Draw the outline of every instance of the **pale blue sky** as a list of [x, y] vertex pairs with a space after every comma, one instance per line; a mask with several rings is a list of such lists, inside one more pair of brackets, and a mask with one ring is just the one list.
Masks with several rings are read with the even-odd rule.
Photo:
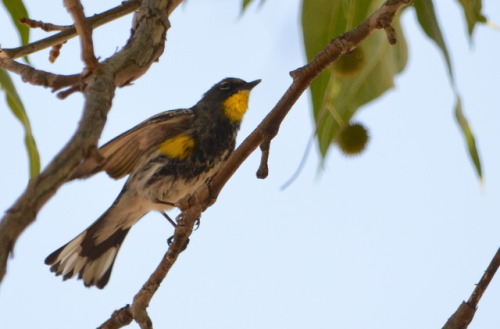
[[[148, 308], [156, 328], [362, 328], [385, 329], [440, 328], [462, 300], [467, 299], [500, 244], [500, 182], [499, 31], [482, 26], [477, 27], [472, 47], [467, 40], [461, 12], [454, 1], [435, 1], [452, 59], [466, 114], [476, 134], [485, 174], [483, 187], [477, 180], [453, 115], [454, 98], [440, 52], [420, 32], [412, 9], [407, 10], [402, 19], [409, 45], [409, 62], [406, 71], [396, 79], [396, 88], [362, 110], [355, 119], [367, 125], [372, 139], [361, 157], [345, 158], [335, 149], [330, 152], [323, 171], [318, 173], [319, 159], [314, 149], [297, 181], [283, 192], [279, 188], [296, 170], [313, 129], [308, 95], [304, 95], [293, 108], [271, 146], [270, 177], [264, 181], [254, 178], [261, 154], [253, 154], [224, 189], [217, 203], [203, 215], [200, 229], [193, 234], [188, 250], [183, 253]], [[239, 136], [240, 142], [273, 106], [291, 82], [288, 72], [303, 64], [298, 0], [268, 0], [259, 8], [254, 3], [240, 20], [239, 1], [189, 1], [174, 12], [165, 54], [149, 73], [129, 87], [118, 90], [102, 140], [106, 141], [152, 115], [167, 109], [192, 106], [209, 87], [226, 76], [264, 80], [252, 93], [250, 106]], [[120, 252], [108, 286], [103, 290], [85, 288], [80, 280], [62, 281], [52, 275], [43, 261], [45, 257], [87, 227], [112, 203], [124, 183], [102, 175], [65, 185], [38, 215], [38, 220], [20, 237], [0, 291], [0, 328], [93, 328], [101, 324], [116, 309], [128, 304], [160, 260], [173, 229], [159, 214], [151, 213], [133, 227]], [[82, 97], [76, 94], [61, 102], [48, 90], [23, 84], [15, 79], [28, 111], [45, 165], [72, 134], [81, 115]], [[28, 172], [21, 127], [1, 102], [0, 121], [3, 182], [0, 188], [0, 209], [6, 211], [25, 187]], [[499, 328], [500, 278], [496, 277], [485, 294], [470, 329]], [[76, 73], [81, 66], [77, 41], [66, 43], [56, 64], [48, 64], [48, 50], [30, 57], [38, 68], [61, 73]], [[95, 32], [96, 52], [103, 59], [121, 47], [129, 34], [130, 17]], [[33, 18], [64, 25], [71, 22], [61, 2], [25, 1]], [[2, 34], [0, 42], [5, 48], [18, 45], [4, 12], [0, 11]], [[485, 0], [485, 14], [500, 25], [500, 2]], [[114, 6], [117, 1], [83, 2], [89, 15]], [[45, 34], [36, 30], [33, 41]]]

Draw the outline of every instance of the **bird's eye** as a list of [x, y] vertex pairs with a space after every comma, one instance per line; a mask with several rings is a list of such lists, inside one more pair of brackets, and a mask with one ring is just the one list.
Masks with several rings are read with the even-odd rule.
[[230, 87], [230, 83], [226, 81], [222, 82], [219, 86], [220, 90], [228, 90]]

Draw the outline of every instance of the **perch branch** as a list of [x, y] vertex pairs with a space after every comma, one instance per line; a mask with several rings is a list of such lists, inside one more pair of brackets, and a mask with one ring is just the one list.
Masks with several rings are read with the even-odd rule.
[[312, 61], [303, 67], [290, 73], [294, 81], [289, 88], [272, 110], [257, 127], [232, 154], [227, 161], [214, 177], [196, 191], [193, 195], [189, 195], [179, 201], [177, 205], [182, 211], [174, 235], [173, 242], [157, 268], [134, 298], [132, 305], [124, 307], [114, 312], [110, 318], [101, 325], [100, 329], [116, 329], [127, 325], [133, 317], [140, 325], [142, 329], [150, 327], [151, 323], [146, 310], [155, 292], [180, 254], [184, 249], [195, 224], [205, 209], [215, 202], [218, 195], [225, 184], [243, 162], [258, 146], [268, 142], [277, 134], [280, 124], [298, 98], [306, 89], [315, 77], [340, 56], [353, 50], [363, 40], [377, 29], [386, 29], [398, 11], [409, 4], [412, 0], [387, 0], [385, 4], [354, 30], [348, 32], [331, 41]]
[[[148, 329], [152, 328], [152, 324], [147, 312], [147, 308], [152, 298], [162, 282], [177, 259], [179, 255], [186, 247], [189, 237], [193, 230], [194, 223], [197, 218], [188, 217], [177, 221], [182, 221], [183, 225], [177, 225], [174, 234], [175, 238], [158, 266], [143, 286], [135, 296], [132, 305], [128, 305], [114, 312], [110, 318], [97, 328], [100, 329], [117, 329], [129, 324], [134, 320], [140, 325], [141, 329]], [[185, 216], [190, 216], [190, 214], [185, 214]], [[190, 223], [186, 224], [188, 220]]]

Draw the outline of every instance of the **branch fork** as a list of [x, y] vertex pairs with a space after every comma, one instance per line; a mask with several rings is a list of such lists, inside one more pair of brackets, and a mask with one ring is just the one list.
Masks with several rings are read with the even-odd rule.
[[[121, 81], [130, 81], [143, 75], [164, 51], [166, 28], [165, 24], [158, 24], [158, 21], [167, 21], [169, 15], [183, 0], [143, 0], [123, 2], [119, 10], [113, 9], [105, 13], [107, 18], [117, 17], [117, 10], [121, 15], [125, 10], [131, 12], [131, 8], [137, 9], [140, 3], [142, 9], [135, 14], [139, 17], [133, 33], [126, 46], [97, 66], [89, 40], [82, 42], [82, 56], [91, 74], [79, 74], [67, 76], [59, 75], [35, 69], [27, 65], [12, 60], [43, 48], [39, 42], [17, 49], [4, 49], [0, 51], [0, 67], [20, 75], [27, 82], [52, 88], [55, 90], [72, 85], [66, 93], [85, 88], [85, 101], [82, 118], [75, 134], [40, 174], [29, 182], [27, 188], [0, 220], [0, 281], [4, 277], [9, 257], [19, 236], [35, 219], [38, 212], [70, 176], [74, 169], [96, 147], [110, 109], [116, 87], [122, 85]], [[46, 47], [62, 42], [72, 37], [71, 28], [57, 34], [58, 37], [42, 43]], [[94, 25], [103, 24], [103, 16], [89, 18]], [[82, 10], [80, 14], [76, 13], [76, 20], [82, 20]], [[86, 86], [78, 85], [83, 78]], [[86, 30], [85, 26], [80, 26], [78, 30]], [[143, 51], [147, 43], [149, 52]], [[161, 37], [152, 39], [153, 34]]]

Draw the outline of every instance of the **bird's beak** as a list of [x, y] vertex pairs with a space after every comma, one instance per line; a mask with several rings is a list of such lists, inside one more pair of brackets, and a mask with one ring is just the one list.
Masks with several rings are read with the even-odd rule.
[[255, 86], [261, 82], [261, 79], [260, 79], [250, 82], [247, 83], [241, 87], [241, 90], [250, 90], [254, 88]]

